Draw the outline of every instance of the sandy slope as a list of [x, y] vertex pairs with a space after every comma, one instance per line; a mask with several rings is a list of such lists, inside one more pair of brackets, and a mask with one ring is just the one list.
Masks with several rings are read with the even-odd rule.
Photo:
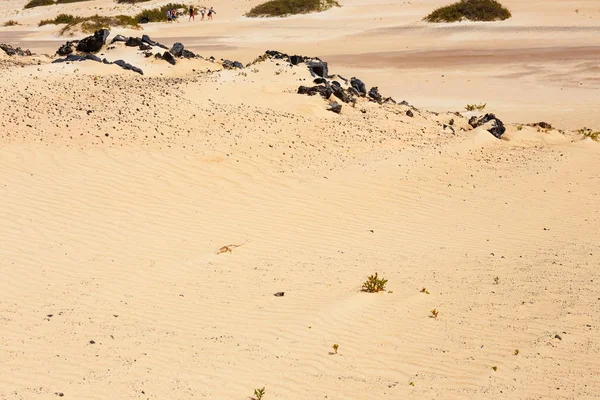
[[[599, 145], [578, 135], [511, 126], [501, 142], [482, 129], [467, 131], [465, 117], [416, 110], [414, 119], [406, 115], [407, 106], [361, 102], [338, 115], [328, 112], [322, 99], [295, 95], [296, 86], [311, 79], [306, 69], [266, 62], [244, 72], [201, 72], [219, 67], [202, 60], [181, 62], [173, 68], [153, 60], [144, 65], [145, 77], [96, 63], [3, 66], [0, 88], [1, 125], [0, 178], [3, 203], [0, 213], [0, 345], [0, 399], [55, 398], [57, 392], [76, 399], [188, 398], [243, 399], [264, 384], [268, 399], [529, 398], [593, 398], [598, 392], [598, 289]], [[375, 270], [390, 280], [386, 294], [360, 293], [361, 282]], [[234, 244], [232, 253], [216, 254], [222, 246]], [[442, 126], [454, 118], [455, 134]], [[428, 316], [434, 306], [441, 312], [437, 320]], [[339, 355], [330, 354], [333, 343], [339, 344]]]
[[[418, 106], [439, 111], [462, 110], [466, 104], [484, 103], [511, 122], [527, 122], [548, 121], [567, 130], [600, 125], [597, 109], [600, 105], [597, 66], [600, 61], [600, 8], [595, 0], [579, 0], [573, 1], [507, 0], [503, 2], [513, 11], [513, 18], [505, 22], [485, 23], [427, 24], [420, 20], [432, 10], [448, 2], [441, 0], [378, 2], [355, 0], [343, 0], [342, 7], [320, 14], [297, 16], [285, 19], [247, 19], [242, 15], [261, 0], [236, 1], [216, 0], [212, 2], [194, 2], [198, 5], [214, 6], [218, 13], [214, 21], [171, 24], [148, 24], [143, 29], [156, 39], [169, 43], [179, 40], [202, 55], [238, 59], [246, 63], [268, 48], [287, 52], [325, 57], [341, 73], [358, 75], [374, 86], [384, 87], [392, 97], [405, 98]], [[99, 0], [22, 10], [25, 0], [11, 0], [0, 3], [0, 26], [4, 20], [17, 19], [23, 26], [0, 29], [0, 37], [4, 41], [31, 48], [36, 51], [53, 53], [64, 38], [55, 37], [58, 29], [51, 26], [37, 28], [38, 21], [64, 12], [78, 15], [105, 14], [136, 14], [141, 8], [164, 4], [168, 2], [152, 0], [142, 5], [117, 5], [113, 0]]]
[[[182, 60], [174, 67], [119, 45], [101, 54], [112, 60], [122, 58], [144, 69], [144, 76], [99, 63], [50, 64], [48, 57], [12, 58], [0, 54], [0, 360], [0, 399], [132, 399], [247, 399], [255, 388], [266, 386], [266, 399], [593, 399], [600, 393], [599, 297], [600, 145], [571, 131], [549, 131], [512, 123], [501, 141], [467, 124], [469, 114], [435, 113], [402, 105], [380, 105], [360, 99], [355, 108], [345, 105], [340, 115], [329, 112], [322, 98], [296, 95], [296, 88], [313, 80], [305, 68], [271, 60], [240, 71], [221, 71], [221, 65], [204, 60]], [[547, 70], [539, 71], [525, 49], [533, 45], [474, 40], [478, 28], [452, 27], [467, 38], [454, 57], [436, 40], [423, 38], [424, 51], [411, 56], [400, 76], [397, 55], [375, 32], [332, 46], [344, 20], [374, 6], [358, 3], [327, 14], [256, 23], [220, 16], [211, 35], [219, 35], [234, 23], [248, 24], [228, 35], [254, 35], [217, 51], [226, 36], [206, 40], [209, 49], [251, 60], [253, 47], [269, 47], [286, 33], [289, 47], [332, 56], [331, 72], [360, 76], [398, 100], [433, 102], [437, 109], [450, 110], [469, 93], [458, 78], [466, 70], [478, 70], [473, 83], [480, 94], [487, 89], [504, 100], [509, 116], [526, 109], [536, 116], [565, 107], [579, 122], [597, 123], [589, 112], [595, 101], [594, 55], [566, 44], [535, 52]], [[330, 40], [307, 39], [296, 44], [291, 37], [329, 18], [333, 21]], [[375, 271], [389, 279], [387, 293], [371, 294], [360, 292], [362, 281]], [[389, 23], [418, 14], [392, 12], [439, 3], [385, 4]], [[557, 2], [537, 25], [568, 25], [570, 21], [556, 17], [573, 3]], [[184, 23], [171, 27], [160, 40], [170, 44], [175, 38], [199, 33], [207, 24], [184, 30]], [[598, 21], [591, 19], [564, 35], [583, 39], [578, 45], [594, 47], [595, 38], [581, 33]], [[494, 60], [460, 66], [491, 43], [497, 44]], [[353, 44], [370, 53], [376, 69], [347, 54]], [[588, 81], [583, 87], [564, 77], [577, 68]], [[533, 85], [512, 98], [504, 97], [525, 79]], [[505, 70], [512, 57], [528, 60], [530, 75], [522, 63]], [[51, 39], [45, 31], [34, 31], [24, 40]], [[9, 36], [14, 44], [23, 40], [23, 26]], [[534, 84], [542, 75], [552, 82], [540, 89]], [[197, 48], [204, 47], [202, 35], [189, 41]], [[535, 3], [512, 4], [526, 13]], [[232, 253], [216, 254], [224, 245], [232, 245]], [[452, 64], [444, 80], [434, 76]], [[555, 98], [559, 86], [565, 87], [563, 99]], [[438, 319], [429, 318], [432, 307], [440, 311]], [[426, 96], [437, 81], [436, 98]], [[366, 19], [351, 26], [366, 30]], [[338, 354], [330, 354], [334, 343], [340, 344]], [[582, 11], [594, 6], [581, 0]], [[489, 77], [501, 69], [506, 77]], [[561, 51], [573, 60], [561, 61]]]

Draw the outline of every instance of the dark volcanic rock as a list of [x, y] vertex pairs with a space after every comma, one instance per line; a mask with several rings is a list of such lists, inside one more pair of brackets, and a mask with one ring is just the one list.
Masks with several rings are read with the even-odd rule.
[[343, 89], [339, 84], [337, 85], [332, 85], [332, 87], [333, 95], [345, 103], [354, 103], [355, 101], [354, 97], [352, 95], [345, 91]]
[[182, 43], [178, 42], [176, 42], [172, 47], [170, 50], [170, 52], [173, 56], [177, 57], [181, 57], [182, 54], [184, 50], [184, 46]]
[[268, 50], [264, 53], [271, 57], [277, 59], [281, 59], [288, 60], [289, 58], [289, 56], [287, 54], [276, 51]]
[[303, 62], [304, 61], [304, 57], [296, 55], [294, 55], [289, 57], [289, 62], [293, 65], [297, 65]]
[[152, 46], [156, 46], [157, 44], [157, 42], [153, 41], [148, 35], [144, 34], [141, 39], [143, 43], [145, 43]]
[[126, 70], [130, 70], [138, 73], [142, 75], [143, 75], [143, 71], [141, 69], [130, 64], [125, 62], [124, 60], [117, 60], [112, 63], [118, 65], [122, 68]]
[[151, 46], [144, 43], [143, 43], [139, 46], [139, 50], [144, 51], [153, 49], [152, 48]]
[[319, 77], [315, 79], [314, 79], [313, 83], [318, 84], [326, 84], [327, 82], [328, 81], [324, 78]]
[[474, 116], [469, 119], [469, 123], [474, 129], [489, 122], [492, 122], [492, 126], [487, 130], [494, 136], [499, 139], [501, 138], [502, 134], [504, 134], [506, 130], [503, 123], [498, 119], [496, 118], [494, 114], [489, 113], [479, 117]]
[[66, 42], [64, 45], [60, 46], [56, 53], [59, 55], [64, 56], [71, 54], [74, 51], [73, 48], [74, 43], [72, 42]]
[[240, 62], [236, 61], [224, 60], [223, 63], [223, 67], [226, 69], [242, 69], [245, 67]]
[[297, 93], [300, 94], [305, 94], [311, 96], [315, 96], [313, 95], [319, 94], [325, 99], [329, 99], [331, 96], [333, 92], [331, 87], [329, 86], [322, 86], [318, 86], [308, 87], [304, 86], [300, 86], [298, 89]]
[[102, 62], [102, 60], [98, 57], [92, 54], [80, 55], [72, 54], [68, 54], [65, 58], [59, 59], [54, 60], [53, 63], [71, 62], [80, 61], [84, 61], [89, 60], [98, 62]]
[[117, 35], [112, 39], [111, 44], [112, 44], [116, 42], [127, 42], [128, 38], [122, 35]]
[[368, 94], [369, 98], [370, 98], [379, 103], [381, 103], [383, 99], [381, 95], [378, 90], [378, 87], [373, 87], [369, 90]]
[[186, 49], [185, 48], [182, 52], [181, 56], [188, 59], [195, 58], [197, 57], [195, 53]]
[[168, 62], [173, 65], [177, 64], [176, 63], [176, 61], [173, 55], [169, 52], [164, 52], [162, 56], [162, 59]]
[[366, 96], [367, 93], [365, 84], [359, 79], [354, 77], [352, 77], [350, 81], [351, 86], [356, 90], [358, 94], [362, 97]]
[[306, 64], [310, 71], [312, 76], [317, 77], [327, 78], [328, 76], [328, 67], [327, 63], [319, 60], [315, 61], [307, 61]]
[[136, 37], [129, 37], [125, 43], [126, 46], [131, 47], [138, 47], [142, 45], [142, 41], [140, 38]]
[[25, 50], [24, 50], [19, 47], [14, 48], [11, 46], [7, 44], [0, 44], [0, 49], [2, 49], [7, 55], [12, 56], [16, 55], [21, 56], [30, 56], [32, 55], [31, 51], [27, 49]]
[[97, 52], [102, 48], [106, 41], [110, 33], [107, 29], [101, 29], [96, 31], [93, 36], [89, 36], [79, 41], [77, 45], [77, 51], [89, 53], [93, 53]]
[[330, 108], [329, 106], [328, 111], [331, 111], [339, 114], [340, 113], [342, 109], [342, 105], [336, 102], [332, 102], [331, 104], [330, 102]]
[[411, 110], [407, 110], [406, 113], [406, 115], [412, 118], [413, 116], [414, 118], [414, 114]]

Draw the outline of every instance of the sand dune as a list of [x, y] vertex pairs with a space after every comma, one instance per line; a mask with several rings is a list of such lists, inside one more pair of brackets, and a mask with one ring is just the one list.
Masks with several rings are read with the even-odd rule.
[[[542, 399], [593, 399], [600, 392], [598, 351], [598, 227], [600, 223], [600, 144], [575, 132], [584, 125], [597, 128], [596, 61], [593, 19], [564, 32], [569, 37], [590, 36], [576, 45], [544, 46], [535, 40], [515, 47], [476, 37], [489, 28], [454, 28], [470, 37], [447, 50], [448, 35], [423, 37], [423, 49], [394, 49], [371, 30], [372, 4], [353, 2], [328, 13], [285, 20], [245, 21], [240, 16], [247, 5], [221, 2], [218, 9], [235, 9], [233, 17], [220, 12], [214, 25], [147, 26], [153, 38], [170, 45], [176, 40], [248, 63], [288, 33], [291, 38], [331, 20], [332, 38], [344, 29], [356, 42], [319, 41], [318, 35], [283, 46], [312, 55], [329, 55], [330, 73], [359, 77], [402, 104], [378, 103], [359, 97], [354, 107], [344, 103], [340, 114], [331, 113], [322, 97], [297, 95], [298, 85], [313, 85], [308, 68], [271, 58], [240, 70], [223, 70], [220, 61], [179, 59], [174, 66], [119, 43], [98, 53], [112, 61], [122, 59], [144, 69], [144, 75], [92, 61], [53, 64], [50, 56], [10, 57], [0, 52], [0, 345], [0, 399], [191, 399], [247, 399], [255, 388], [266, 387], [265, 399]], [[27, 24], [12, 31], [0, 27], [0, 42], [54, 48], [66, 39]], [[467, 120], [476, 112], [461, 112], [467, 102], [485, 102], [508, 126], [500, 141], [482, 127], [472, 129]], [[403, 36], [392, 26], [442, 2], [380, 4], [390, 25], [382, 28], [381, 37]], [[540, 28], [571, 23], [558, 17], [574, 4], [556, 2], [532, 24]], [[385, 293], [362, 293], [362, 282], [376, 271], [389, 280]], [[60, 9], [84, 10], [78, 3], [22, 13], [31, 21]], [[508, 5], [527, 15], [542, 2], [513, 2]], [[10, 0], [1, 6], [2, 17], [11, 15], [25, 3]], [[548, 116], [558, 130], [526, 125]], [[589, 2], [579, 1], [580, 14], [593, 12]], [[351, 17], [359, 21], [355, 27], [342, 24]], [[492, 42], [498, 45], [486, 55], [483, 49]], [[97, 0], [92, 8], [114, 3]], [[218, 253], [229, 244], [232, 252]]]

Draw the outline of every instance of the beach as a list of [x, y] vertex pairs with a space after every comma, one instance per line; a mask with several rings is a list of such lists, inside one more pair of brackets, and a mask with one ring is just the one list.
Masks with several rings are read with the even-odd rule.
[[[10, 56], [0, 51], [0, 288], [0, 399], [247, 399], [264, 386], [264, 399], [594, 399], [600, 394], [599, 315], [600, 143], [581, 134], [600, 130], [598, 79], [600, 12], [592, 2], [505, 1], [514, 17], [504, 22], [427, 24], [421, 18], [444, 1], [369, 3], [351, 0], [325, 12], [284, 18], [250, 19], [243, 16], [256, 2], [215, 1], [215, 20], [144, 24], [141, 30], [114, 28], [98, 55], [111, 64], [90, 60], [57, 62], [56, 50], [67, 41], [90, 35], [59, 36], [57, 25], [38, 27], [38, 21], [66, 12], [76, 15], [129, 14], [167, 2], [155, 1], [127, 6], [104, 0], [23, 9], [26, 1], [9, 0], [0, 4], [0, 21], [19, 20], [20, 26], [0, 27], [0, 42], [32, 50], [34, 56]], [[368, 90], [376, 86], [383, 99], [357, 95], [348, 104], [335, 96], [297, 94], [299, 86], [314, 87], [314, 56], [328, 63], [330, 80], [361, 78]], [[138, 37], [144, 34], [169, 48], [178, 41], [198, 57], [176, 57], [175, 64], [112, 40], [117, 34]], [[363, 292], [363, 281], [376, 272], [387, 280], [385, 292]], [[143, 75], [114, 63], [118, 59], [143, 70]], [[471, 123], [492, 112], [495, 119], [474, 127]], [[483, 110], [465, 111], [467, 104], [486, 104]], [[230, 68], [224, 60], [239, 61], [244, 68]], [[505, 129], [500, 138], [493, 136], [501, 121]], [[307, 56], [295, 65], [287, 55]], [[268, 49], [286, 53], [285, 57], [265, 54]], [[333, 101], [342, 106], [339, 113], [330, 111]], [[155, 45], [152, 52], [169, 52]]]

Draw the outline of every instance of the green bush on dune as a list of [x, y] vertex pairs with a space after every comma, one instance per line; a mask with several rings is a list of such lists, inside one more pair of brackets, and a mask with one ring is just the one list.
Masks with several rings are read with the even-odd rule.
[[38, 26], [42, 26], [52, 24], [68, 24], [72, 23], [76, 20], [82, 18], [78, 17], [74, 17], [73, 15], [67, 14], [59, 14], [57, 17], [51, 20], [43, 20], [39, 22]]
[[31, 0], [23, 7], [26, 9], [32, 8], [40, 6], [46, 6], [53, 5], [55, 4], [54, 0]]
[[249, 11], [246, 15], [248, 17], [282, 17], [290, 15], [325, 11], [333, 7], [340, 7], [340, 4], [335, 0], [271, 0], [267, 2], [256, 6]]
[[133, 4], [141, 2], [146, 2], [150, 0], [116, 0], [117, 3], [124, 3]]
[[143, 17], [148, 18], [150, 22], [160, 22], [167, 21], [166, 12], [171, 9], [178, 9], [182, 8], [187, 11], [188, 7], [187, 5], [178, 3], [170, 3], [163, 6], [155, 8], [142, 11], [135, 16], [135, 20], [138, 21]]
[[70, 3], [79, 2], [90, 1], [92, 0], [56, 0], [57, 4], [61, 4]]
[[423, 19], [429, 22], [456, 22], [464, 20], [479, 21], [492, 21], [505, 20], [511, 17], [510, 11], [495, 0], [460, 0], [459, 2], [437, 9]]

